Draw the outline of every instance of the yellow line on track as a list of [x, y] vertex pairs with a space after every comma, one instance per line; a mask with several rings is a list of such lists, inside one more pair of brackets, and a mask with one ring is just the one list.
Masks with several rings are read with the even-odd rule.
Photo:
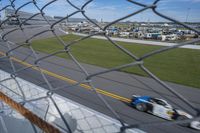
[[[65, 81], [69, 83], [74, 84], [78, 83], [78, 82], [74, 80], [67, 77], [62, 76], [52, 72], [45, 69], [40, 68], [41, 71], [46, 74], [50, 76], [54, 77], [61, 80]], [[96, 87], [97, 92], [103, 95], [119, 100], [125, 102], [129, 103], [131, 100], [127, 98], [117, 95], [101, 89], [97, 88]], [[14, 57], [10, 57], [10, 59], [23, 65], [29, 67], [34, 66], [32, 65], [30, 64]], [[88, 90], [92, 90], [91, 86], [84, 84], [80, 84], [79, 86]], [[31, 68], [38, 71], [40, 70], [35, 66]], [[5, 53], [4, 53], [0, 51], [0, 53], [1, 55], [5, 56]]]

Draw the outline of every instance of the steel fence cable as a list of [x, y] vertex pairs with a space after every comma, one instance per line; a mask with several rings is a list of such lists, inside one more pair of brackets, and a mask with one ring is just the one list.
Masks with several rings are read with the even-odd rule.
[[5, 95], [1, 92], [0, 93], [0, 99], [10, 106], [18, 111], [25, 117], [34, 124], [36, 125], [45, 131], [45, 132], [50, 133], [60, 133], [60, 131], [56, 128], [51, 125], [45, 121], [44, 121], [40, 118], [38, 117], [34, 114], [22, 106], [21, 104], [17, 103], [10, 98]]

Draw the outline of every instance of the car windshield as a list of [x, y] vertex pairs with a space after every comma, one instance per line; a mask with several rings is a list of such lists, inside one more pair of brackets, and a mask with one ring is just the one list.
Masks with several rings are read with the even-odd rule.
[[159, 99], [153, 99], [151, 100], [160, 105], [166, 106], [167, 104], [167, 103]]

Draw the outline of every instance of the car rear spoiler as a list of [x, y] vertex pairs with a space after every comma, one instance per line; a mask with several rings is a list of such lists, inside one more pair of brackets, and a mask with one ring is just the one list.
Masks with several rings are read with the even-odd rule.
[[134, 101], [137, 97], [141, 97], [138, 95], [132, 95], [132, 101]]
[[132, 99], [133, 98], [141, 97], [139, 95], [132, 95]]

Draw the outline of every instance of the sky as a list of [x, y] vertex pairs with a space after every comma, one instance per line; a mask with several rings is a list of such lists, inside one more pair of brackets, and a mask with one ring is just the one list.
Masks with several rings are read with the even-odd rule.
[[[85, 7], [86, 15], [90, 17], [99, 21], [101, 20], [106, 21], [112, 21], [124, 16], [132, 13], [142, 8], [142, 7], [136, 5], [126, 0], [94, 0]], [[160, 0], [156, 9], [163, 14], [164, 14], [180, 21], [195, 22], [200, 22], [200, 0]], [[55, 16], [66, 16], [72, 13], [76, 10], [65, 1], [67, 0], [57, 0], [57, 1], [47, 7], [44, 11], [46, 15]], [[148, 9], [148, 10], [126, 19], [123, 21], [129, 21], [146, 22], [151, 21], [153, 22], [168, 21], [154, 14], [151, 9]], [[35, 13], [39, 11], [34, 7], [33, 3], [28, 5], [21, 9], [21, 10]], [[77, 6], [80, 7], [88, 0], [69, 0]], [[52, 0], [36, 0], [38, 6], [41, 7], [45, 5], [47, 3], [51, 1]], [[16, 8], [25, 3], [25, 2], [32, 1], [30, 0], [16, 0], [15, 2]], [[153, 0], [136, 0], [134, 1], [140, 2], [144, 4], [151, 4], [155, 1]], [[1, 6], [3, 6], [7, 5], [9, 0], [1, 0]], [[73, 16], [74, 17], [84, 17], [79, 13]]]

